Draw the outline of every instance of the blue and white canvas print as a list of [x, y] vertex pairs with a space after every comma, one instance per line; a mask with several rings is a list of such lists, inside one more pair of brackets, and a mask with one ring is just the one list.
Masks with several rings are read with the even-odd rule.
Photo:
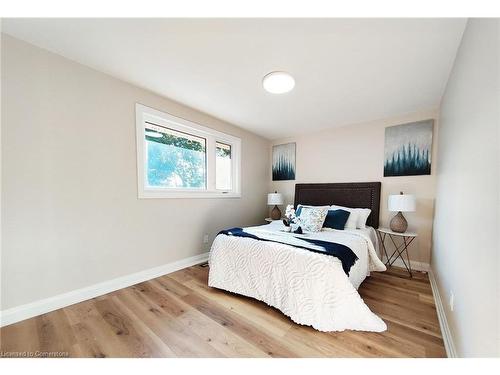
[[295, 175], [296, 143], [287, 143], [273, 146], [273, 151], [272, 155], [273, 159], [272, 166], [272, 177], [273, 181], [288, 180], [295, 180]]
[[434, 120], [425, 120], [423, 121], [409, 123], [385, 128], [384, 177], [392, 176], [431, 175], [432, 136]]

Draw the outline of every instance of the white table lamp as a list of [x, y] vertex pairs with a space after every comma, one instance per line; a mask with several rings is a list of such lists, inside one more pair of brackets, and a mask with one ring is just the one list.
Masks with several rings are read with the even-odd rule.
[[388, 210], [397, 213], [390, 221], [390, 229], [395, 232], [402, 233], [406, 231], [408, 226], [407, 220], [403, 216], [402, 212], [412, 212], [416, 210], [416, 200], [414, 195], [405, 194], [404, 195], [402, 191], [399, 195], [390, 195], [388, 201]]
[[274, 207], [271, 212], [271, 219], [275, 220], [279, 220], [281, 217], [281, 212], [277, 205], [283, 205], [283, 198], [282, 194], [278, 193], [276, 191], [273, 193], [269, 193], [268, 195], [267, 204], [270, 205], [274, 205]]

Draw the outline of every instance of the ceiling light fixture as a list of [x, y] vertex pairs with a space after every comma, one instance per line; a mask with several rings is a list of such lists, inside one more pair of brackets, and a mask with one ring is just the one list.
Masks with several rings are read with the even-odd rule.
[[289, 74], [285, 72], [279, 71], [268, 73], [268, 74], [264, 76], [262, 84], [265, 90], [271, 93], [276, 94], [280, 94], [288, 92], [292, 90], [295, 85], [295, 81], [293, 77]]

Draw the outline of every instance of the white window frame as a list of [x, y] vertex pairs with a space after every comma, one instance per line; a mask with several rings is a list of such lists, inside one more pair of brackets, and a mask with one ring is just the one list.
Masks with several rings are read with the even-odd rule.
[[[191, 121], [162, 112], [136, 102], [136, 131], [138, 198], [236, 198], [241, 197], [241, 139], [198, 124]], [[147, 159], [145, 143], [145, 122], [201, 137], [206, 138], [206, 189], [192, 189], [186, 188], [182, 189], [149, 187], [146, 182], [147, 176], [145, 165]], [[232, 190], [217, 190], [215, 174], [216, 166], [216, 141], [231, 145], [232, 171]]]

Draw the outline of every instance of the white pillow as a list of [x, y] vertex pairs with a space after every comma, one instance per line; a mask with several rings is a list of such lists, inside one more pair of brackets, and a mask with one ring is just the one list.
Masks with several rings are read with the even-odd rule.
[[328, 212], [328, 207], [310, 207], [302, 206], [301, 212], [299, 218], [299, 224], [303, 230], [311, 232], [317, 232], [321, 231], [322, 227]]
[[344, 229], [356, 229], [357, 227], [358, 218], [358, 214], [356, 210], [352, 208], [345, 207], [343, 206], [332, 205], [331, 204], [330, 209], [336, 210], [341, 209], [350, 212], [350, 214], [346, 223]]
[[357, 211], [358, 215], [357, 225], [356, 225], [358, 229], [362, 229], [366, 228], [366, 222], [371, 212], [371, 209], [365, 208], [356, 208], [358, 209], [354, 209]]
[[330, 209], [341, 209], [351, 212], [345, 226], [345, 229], [362, 229], [366, 228], [366, 223], [367, 219], [371, 212], [371, 209], [365, 208], [351, 208], [342, 206], [332, 205]]

